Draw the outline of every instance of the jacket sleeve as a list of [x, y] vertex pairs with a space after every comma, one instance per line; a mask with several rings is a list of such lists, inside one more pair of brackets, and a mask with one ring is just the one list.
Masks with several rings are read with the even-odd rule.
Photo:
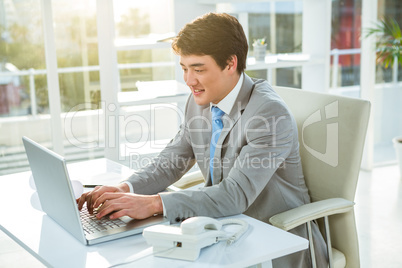
[[187, 124], [183, 123], [180, 127], [179, 131], [176, 135], [157, 157], [156, 157], [145, 167], [137, 171], [124, 182], [129, 182], [133, 187], [134, 193], [141, 194], [154, 194], [165, 190], [168, 186], [172, 184], [182, 177], [195, 163], [195, 159], [191, 144]]
[[235, 156], [236, 160], [227, 177], [223, 179], [220, 183], [209, 187], [204, 187], [197, 191], [190, 191], [186, 190], [178, 192], [164, 193], [159, 193], [162, 199], [166, 210], [168, 219], [172, 222], [182, 219], [194, 216], [202, 216], [219, 217], [237, 214], [245, 212], [250, 205], [254, 202], [276, 171], [285, 164], [285, 161], [293, 161], [289, 157], [295, 148], [295, 134], [297, 137], [297, 128], [294, 121], [286, 107], [280, 102], [273, 101], [269, 106], [269, 110], [266, 104], [261, 105], [256, 111], [249, 121], [249, 126], [244, 132], [244, 139], [246, 139], [246, 143], [242, 148], [239, 155]]

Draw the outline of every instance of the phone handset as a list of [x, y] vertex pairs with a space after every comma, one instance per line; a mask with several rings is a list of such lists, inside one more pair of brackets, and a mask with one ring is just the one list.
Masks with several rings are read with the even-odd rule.
[[180, 226], [182, 233], [183, 234], [194, 235], [199, 234], [210, 231], [219, 231], [222, 227], [222, 223], [219, 221], [215, 219], [207, 217], [200, 216], [198, 217], [193, 217], [186, 220], [182, 222]]

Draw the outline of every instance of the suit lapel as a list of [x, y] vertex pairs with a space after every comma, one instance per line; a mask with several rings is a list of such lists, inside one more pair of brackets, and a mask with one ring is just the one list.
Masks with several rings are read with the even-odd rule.
[[[202, 120], [202, 128], [200, 129], [209, 129], [208, 133], [210, 134], [208, 135], [203, 135], [203, 144], [208, 145], [209, 143], [209, 146], [205, 146], [205, 148], [204, 155], [209, 157], [210, 153], [210, 146], [212, 134], [212, 115], [210, 110], [210, 106], [206, 106], [202, 111], [202, 118], [206, 120]], [[210, 186], [212, 185], [212, 181], [211, 179], [209, 162], [205, 163], [207, 170], [206, 174], [207, 174], [206, 186]]]
[[[243, 83], [230, 114], [224, 116], [223, 121], [224, 125], [215, 150], [215, 155], [216, 159], [221, 159], [223, 144], [227, 136], [236, 124], [247, 105], [251, 95], [254, 86], [254, 82], [252, 80], [248, 75], [244, 74], [244, 79]], [[219, 178], [219, 180], [214, 180], [214, 184], [219, 183], [222, 178], [222, 172], [221, 165], [219, 165], [219, 168], [214, 169], [214, 178]]]
[[208, 156], [209, 154], [209, 145], [211, 140], [212, 132], [211, 118], [212, 116], [210, 109], [210, 107], [208, 104], [202, 111], [202, 117], [200, 118], [203, 118], [202, 123], [201, 129], [206, 130], [206, 129], [210, 131], [206, 132], [203, 133], [209, 133], [209, 135], [202, 135], [202, 144], [205, 145], [205, 154], [206, 152]]

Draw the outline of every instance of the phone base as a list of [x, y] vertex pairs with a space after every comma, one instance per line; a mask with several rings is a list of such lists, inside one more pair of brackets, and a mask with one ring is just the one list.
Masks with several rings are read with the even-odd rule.
[[220, 237], [224, 236], [224, 232], [213, 230], [198, 234], [183, 234], [180, 227], [163, 225], [156, 225], [144, 229], [143, 235], [147, 242], [149, 244], [153, 246], [153, 252], [155, 256], [170, 258], [193, 261], [199, 257], [200, 251], [202, 248], [218, 242]]

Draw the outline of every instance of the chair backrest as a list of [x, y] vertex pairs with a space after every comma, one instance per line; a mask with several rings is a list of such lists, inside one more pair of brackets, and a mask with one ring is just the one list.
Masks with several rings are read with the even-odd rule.
[[[354, 200], [370, 112], [370, 102], [365, 100], [282, 87], [273, 87], [283, 99], [295, 117], [299, 132], [300, 154], [305, 178], [312, 202], [330, 198], [339, 197], [352, 201]], [[347, 267], [359, 267], [359, 253], [354, 211], [347, 213], [330, 216], [330, 229], [333, 247], [343, 252], [347, 260]]]

